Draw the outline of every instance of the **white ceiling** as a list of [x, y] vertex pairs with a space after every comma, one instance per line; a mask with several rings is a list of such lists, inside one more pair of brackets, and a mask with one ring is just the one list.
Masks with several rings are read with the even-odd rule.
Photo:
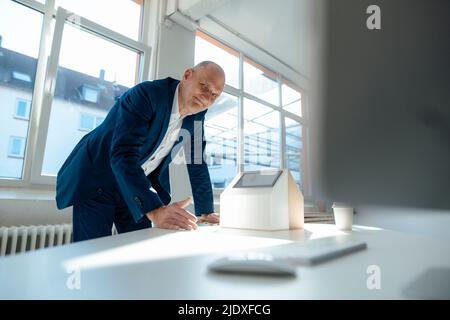
[[314, 55], [314, 49], [317, 43], [317, 36], [318, 26], [316, 6], [317, 0], [231, 0], [208, 14], [240, 34], [258, 46], [262, 48], [302, 75], [307, 77], [311, 75]]

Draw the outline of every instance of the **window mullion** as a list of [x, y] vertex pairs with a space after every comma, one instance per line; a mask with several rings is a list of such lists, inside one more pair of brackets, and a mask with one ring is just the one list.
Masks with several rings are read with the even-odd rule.
[[36, 149], [34, 155], [34, 160], [32, 164], [31, 175], [31, 181], [38, 183], [53, 183], [56, 181], [55, 177], [47, 177], [41, 176], [41, 171], [43, 163], [48, 130], [50, 118], [51, 108], [56, 83], [56, 79], [59, 61], [59, 57], [65, 21], [68, 13], [65, 9], [58, 8], [57, 12], [50, 57], [44, 84], [44, 95], [42, 103], [42, 107], [40, 117], [39, 127], [37, 135]]
[[[280, 123], [280, 128], [279, 132], [280, 142], [280, 168], [285, 169], [283, 168], [288, 168], [288, 166], [286, 162], [286, 155], [285, 153], [287, 148], [286, 147], [286, 131], [284, 117], [284, 113], [280, 113], [279, 119]], [[278, 74], [277, 80], [278, 82], [279, 97], [279, 101], [278, 101], [280, 109], [282, 108], [282, 80], [280, 75]]]
[[301, 167], [303, 175], [303, 183], [304, 193], [307, 197], [311, 197], [312, 195], [311, 182], [310, 178], [311, 176], [311, 172], [309, 164], [311, 163], [311, 155], [309, 151], [310, 143], [310, 128], [308, 124], [309, 116], [308, 112], [309, 108], [309, 96], [302, 92], [302, 114], [304, 114], [306, 119], [306, 124], [303, 129], [304, 136], [303, 137], [302, 167]]
[[46, 144], [41, 142], [42, 136], [40, 133], [44, 124], [42, 120], [43, 104], [45, 95], [44, 91], [45, 87], [46, 72], [47, 64], [47, 58], [50, 53], [50, 48], [52, 29], [51, 23], [53, 19], [54, 9], [54, 4], [55, 0], [47, 0], [46, 4], [40, 40], [40, 45], [35, 79], [35, 83], [32, 94], [32, 102], [28, 135], [26, 150], [24, 159], [23, 180], [28, 184], [33, 182], [33, 178], [36, 174], [35, 170], [40, 170], [40, 169], [36, 162], [36, 153], [43, 152], [43, 147], [41, 146]]
[[244, 172], [244, 109], [243, 111], [244, 106], [243, 101], [244, 101], [243, 92], [243, 84], [244, 80], [243, 69], [243, 65], [244, 57], [242, 53], [240, 53], [239, 58], [239, 94], [238, 99], [239, 97], [238, 110], [238, 163], [237, 167], [239, 172]]

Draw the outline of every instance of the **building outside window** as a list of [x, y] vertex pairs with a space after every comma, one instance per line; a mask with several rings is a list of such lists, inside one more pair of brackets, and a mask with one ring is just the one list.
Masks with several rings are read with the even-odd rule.
[[[55, 94], [50, 113], [49, 127], [47, 135], [47, 139], [41, 175], [52, 176], [56, 175], [60, 167], [78, 141], [88, 132], [94, 129], [101, 118], [104, 118], [119, 96], [138, 82], [137, 75], [139, 54], [131, 50], [118, 45], [89, 32], [66, 23], [62, 39], [56, 83]], [[101, 114], [98, 119], [94, 114]]]
[[6, 0], [0, 0], [0, 107], [2, 111], [2, 117], [0, 117], [0, 178], [15, 179], [21, 179], [23, 174], [25, 143], [28, 137], [30, 121], [21, 121], [30, 119], [31, 109], [31, 104], [36, 73], [43, 19], [43, 13], [36, 11], [17, 2]]

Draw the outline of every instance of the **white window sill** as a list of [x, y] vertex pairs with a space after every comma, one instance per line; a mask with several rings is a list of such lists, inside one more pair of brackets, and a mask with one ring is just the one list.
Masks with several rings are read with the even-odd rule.
[[13, 188], [10, 187], [0, 187], [0, 200], [38, 200], [55, 201], [55, 190], [37, 189]]

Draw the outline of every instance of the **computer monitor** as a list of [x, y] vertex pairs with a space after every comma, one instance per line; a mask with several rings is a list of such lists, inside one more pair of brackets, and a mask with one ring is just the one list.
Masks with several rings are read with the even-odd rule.
[[316, 170], [315, 198], [331, 201], [345, 201], [357, 204], [367, 204], [450, 209], [450, 0], [330, 0], [324, 2], [326, 11], [323, 59], [321, 81], [316, 98], [321, 102], [312, 107], [311, 114], [313, 120], [311, 144], [317, 143], [313, 159]]

